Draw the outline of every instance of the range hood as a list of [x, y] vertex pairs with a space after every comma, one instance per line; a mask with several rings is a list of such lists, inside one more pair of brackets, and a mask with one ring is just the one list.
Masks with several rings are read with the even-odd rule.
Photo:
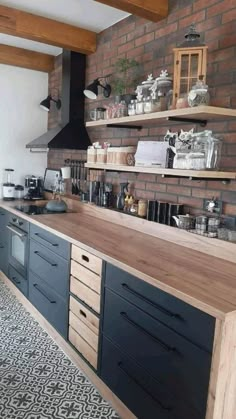
[[83, 92], [85, 85], [86, 57], [84, 54], [64, 50], [62, 57], [62, 87], [61, 100], [62, 104], [61, 111], [61, 125], [47, 132], [26, 145], [27, 148], [38, 150], [53, 149], [71, 149], [86, 150], [91, 143], [89, 136], [85, 127], [84, 118], [84, 112], [85, 100]]

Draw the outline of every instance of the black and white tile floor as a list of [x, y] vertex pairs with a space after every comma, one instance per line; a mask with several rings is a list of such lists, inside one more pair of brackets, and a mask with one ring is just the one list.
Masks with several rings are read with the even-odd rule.
[[119, 417], [110, 405], [103, 399], [81, 371], [72, 363], [47, 333], [41, 327], [33, 317], [27, 312], [23, 306], [0, 279], [0, 419], [114, 419]]

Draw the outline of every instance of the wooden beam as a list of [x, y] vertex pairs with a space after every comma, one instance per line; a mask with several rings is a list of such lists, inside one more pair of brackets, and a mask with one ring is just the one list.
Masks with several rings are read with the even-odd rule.
[[16, 9], [3, 6], [0, 6], [0, 32], [3, 33], [28, 39], [56, 46], [77, 52], [88, 54], [92, 53], [96, 51], [96, 33], [91, 31], [43, 17], [25, 12]]
[[28, 50], [11, 46], [0, 44], [0, 64], [4, 64], [35, 70], [45, 72], [51, 72], [54, 68], [54, 61], [55, 57], [51, 55], [46, 54]]
[[99, 2], [107, 5], [124, 11], [147, 19], [156, 22], [168, 16], [168, 0], [96, 0]]

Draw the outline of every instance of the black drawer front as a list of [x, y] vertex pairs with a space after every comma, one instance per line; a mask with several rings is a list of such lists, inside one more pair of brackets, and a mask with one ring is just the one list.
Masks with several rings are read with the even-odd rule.
[[0, 231], [0, 271], [1, 271], [6, 275], [8, 275], [8, 270], [9, 254], [8, 243], [7, 238], [8, 232], [6, 231]]
[[9, 268], [8, 276], [9, 278], [16, 287], [27, 297], [28, 297], [28, 280], [23, 277], [10, 265]]
[[2, 208], [0, 208], [0, 230], [6, 229], [5, 228], [7, 224], [8, 224], [9, 220], [10, 213], [4, 209]]
[[68, 300], [64, 300], [51, 289], [43, 280], [39, 278], [30, 271], [29, 274], [29, 299], [31, 302], [51, 324], [61, 333], [63, 337], [67, 339], [68, 329]]
[[38, 275], [52, 288], [64, 298], [67, 298], [69, 291], [69, 263], [43, 246], [37, 243], [30, 239], [30, 248], [29, 267], [31, 271]]
[[155, 378], [168, 388], [176, 397], [185, 399], [194, 410], [205, 413], [206, 405], [211, 361], [211, 357], [208, 353], [189, 342], [181, 336], [128, 302], [106, 288], [105, 293], [105, 305], [103, 329], [104, 335], [109, 338], [126, 353], [131, 356], [147, 371]]
[[41, 244], [45, 246], [57, 254], [69, 261], [70, 257], [70, 243], [45, 230], [39, 227], [32, 224], [30, 226], [30, 237], [32, 238]]
[[103, 335], [102, 348], [101, 373], [102, 379], [139, 419], [204, 419], [205, 415], [200, 414], [189, 407], [186, 403], [182, 403], [173, 397], [169, 391], [160, 383], [154, 379], [142, 368], [121, 351], [107, 339]]
[[136, 305], [155, 318], [161, 321], [198, 345], [211, 352], [214, 338], [215, 319], [210, 316], [157, 288], [148, 284], [128, 273], [107, 263], [106, 266], [106, 276], [105, 285], [116, 292], [123, 297]]

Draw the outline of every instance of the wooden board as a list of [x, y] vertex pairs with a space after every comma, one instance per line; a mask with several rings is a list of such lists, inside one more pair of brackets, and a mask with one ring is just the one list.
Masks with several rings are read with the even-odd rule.
[[147, 0], [143, 1], [137, 0], [98, 0], [99, 2], [107, 5], [127, 12], [144, 18], [152, 21], [156, 22], [168, 16], [168, 0]]
[[224, 108], [209, 106], [198, 106], [200, 107], [177, 109], [157, 112], [146, 114], [117, 118], [102, 120], [85, 122], [87, 127], [94, 127], [105, 126], [109, 124], [122, 125], [149, 125], [152, 123], [160, 123], [161, 121], [167, 123], [169, 118], [174, 117], [186, 119], [207, 120], [218, 120], [225, 119], [236, 118], [236, 109]]
[[81, 300], [84, 302], [95, 311], [95, 312], [100, 313], [100, 295], [96, 293], [81, 282], [72, 276], [71, 275], [70, 282], [70, 291], [75, 295]]
[[97, 360], [98, 356], [96, 351], [71, 327], [69, 327], [69, 340], [74, 346], [88, 361], [96, 370], [97, 367]]
[[84, 54], [90, 54], [96, 51], [96, 33], [91, 31], [53, 20], [16, 9], [3, 6], [0, 5], [0, 32], [15, 36], [53, 45], [70, 50], [83, 53]]
[[24, 49], [6, 45], [0, 44], [0, 63], [3, 64], [35, 70], [45, 72], [49, 72], [53, 71], [54, 67], [54, 56]]
[[127, 166], [122, 165], [118, 165], [95, 163], [86, 163], [85, 166], [91, 169], [98, 170], [117, 171], [137, 173], [147, 173], [159, 175], [173, 176], [193, 178], [228, 179], [236, 179], [236, 172], [231, 172], [204, 170], [186, 170], [174, 169], [151, 167]]
[[76, 262], [72, 259], [71, 262], [71, 275], [78, 279], [82, 282], [88, 287], [94, 291], [98, 294], [100, 294], [101, 290], [101, 277], [96, 274], [83, 266]]
[[70, 300], [69, 305], [70, 311], [76, 315], [87, 327], [91, 329], [91, 331], [97, 335], [98, 337], [99, 331], [99, 318], [96, 316], [81, 303], [78, 301], [72, 296], [70, 296]]
[[98, 335], [97, 335], [89, 328], [76, 316], [70, 311], [69, 316], [69, 324], [86, 342], [96, 351], [94, 352], [98, 352]]
[[88, 252], [87, 252], [83, 249], [76, 246], [72, 245], [71, 256], [74, 260], [100, 276], [102, 271], [102, 260], [99, 258]]

